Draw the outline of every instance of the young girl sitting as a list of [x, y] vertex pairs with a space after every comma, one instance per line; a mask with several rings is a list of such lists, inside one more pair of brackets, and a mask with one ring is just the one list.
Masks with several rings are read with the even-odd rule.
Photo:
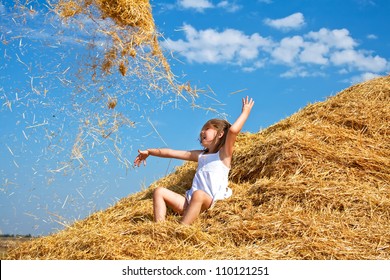
[[185, 197], [166, 188], [158, 187], [154, 190], [153, 197], [154, 219], [157, 222], [165, 220], [167, 206], [171, 208], [176, 212], [182, 215], [181, 223], [186, 224], [190, 224], [198, 217], [201, 212], [210, 208], [215, 201], [231, 197], [232, 191], [228, 186], [228, 175], [230, 168], [233, 152], [234, 145], [237, 136], [247, 119], [254, 104], [252, 98], [247, 97], [242, 99], [242, 112], [235, 122], [231, 126], [227, 121], [219, 119], [213, 119], [208, 121], [203, 127], [200, 133], [200, 142], [204, 149], [198, 150], [185, 151], [168, 149], [169, 148], [156, 149], [138, 150], [139, 153], [134, 162], [134, 166], [139, 166], [143, 162], [146, 166], [146, 159], [149, 155], [166, 158], [173, 158], [198, 162], [198, 167], [194, 177], [191, 189], [186, 192]]

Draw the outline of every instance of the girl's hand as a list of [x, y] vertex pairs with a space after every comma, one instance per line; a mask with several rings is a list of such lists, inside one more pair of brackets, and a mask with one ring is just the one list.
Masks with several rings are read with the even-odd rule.
[[254, 102], [252, 98], [249, 99], [249, 98], [247, 95], [245, 99], [244, 97], [242, 100], [242, 112], [245, 112], [250, 113], [251, 110], [254, 104]]
[[146, 166], [146, 159], [149, 155], [149, 151], [147, 150], [143, 150], [145, 151], [138, 150], [138, 154], [139, 153], [137, 157], [135, 158], [134, 163], [135, 166], [139, 167], [143, 161], [144, 166]]

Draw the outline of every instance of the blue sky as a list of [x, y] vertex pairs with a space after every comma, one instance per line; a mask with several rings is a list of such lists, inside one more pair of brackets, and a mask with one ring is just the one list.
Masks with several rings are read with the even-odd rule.
[[[199, 149], [197, 137], [202, 124], [212, 117], [225, 117], [233, 122], [240, 112], [242, 96], [249, 95], [255, 99], [256, 104], [243, 130], [257, 132], [289, 116], [310, 103], [321, 101], [358, 82], [387, 74], [390, 69], [390, 36], [388, 31], [390, 2], [373, 0], [317, 1], [300, 0], [288, 1], [266, 0], [237, 1], [201, 0], [151, 1], [156, 27], [162, 35], [160, 42], [179, 81], [188, 82], [200, 92], [195, 102], [201, 108], [195, 108], [190, 102], [176, 96], [167, 88], [162, 92], [151, 90], [149, 81], [137, 80], [131, 75], [124, 77], [115, 74], [99, 78], [99, 82], [93, 82], [88, 67], [91, 57], [102, 57], [105, 43], [92, 50], [87, 46], [93, 38], [91, 21], [85, 18], [65, 23], [49, 12], [45, 1], [30, 1], [25, 9], [13, 7], [15, 2], [0, 0], [0, 118], [1, 124], [0, 147], [0, 233], [43, 235], [53, 232], [74, 221], [113, 204], [119, 199], [146, 187], [152, 182], [170, 172], [182, 162], [168, 159], [150, 158], [146, 167], [134, 169], [131, 165], [138, 148], [169, 146], [176, 149]], [[111, 97], [118, 98], [118, 106], [113, 110], [108, 110], [104, 101]], [[102, 138], [102, 130], [110, 136]]]

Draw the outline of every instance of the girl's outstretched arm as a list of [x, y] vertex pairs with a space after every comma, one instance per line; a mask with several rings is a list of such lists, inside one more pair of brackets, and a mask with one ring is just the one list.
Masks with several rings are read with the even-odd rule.
[[223, 149], [223, 159], [225, 163], [229, 163], [226, 165], [230, 166], [230, 162], [232, 157], [234, 146], [235, 141], [238, 134], [241, 130], [245, 123], [250, 113], [253, 106], [254, 106], [254, 102], [252, 98], [249, 99], [248, 95], [247, 97], [242, 99], [242, 111], [240, 115], [230, 128], [227, 135], [225, 144], [222, 149]]
[[184, 160], [194, 161], [198, 161], [198, 157], [201, 151], [200, 150], [186, 151], [176, 150], [165, 148], [158, 148], [156, 149], [138, 150], [139, 155], [135, 158], [134, 163], [134, 165], [139, 167], [142, 162], [145, 166], [146, 164], [146, 158], [149, 156], [155, 156], [165, 158], [174, 158]]

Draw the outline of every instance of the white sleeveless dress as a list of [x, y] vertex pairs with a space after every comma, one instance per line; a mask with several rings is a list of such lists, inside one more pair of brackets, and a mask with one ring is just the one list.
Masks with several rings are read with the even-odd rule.
[[213, 203], [218, 200], [226, 199], [232, 195], [232, 190], [228, 186], [228, 176], [230, 169], [220, 160], [219, 151], [217, 153], [207, 154], [201, 153], [198, 158], [198, 165], [196, 173], [193, 180], [192, 187], [186, 193], [186, 197], [189, 204], [193, 193], [197, 190], [203, 190], [212, 197]]

